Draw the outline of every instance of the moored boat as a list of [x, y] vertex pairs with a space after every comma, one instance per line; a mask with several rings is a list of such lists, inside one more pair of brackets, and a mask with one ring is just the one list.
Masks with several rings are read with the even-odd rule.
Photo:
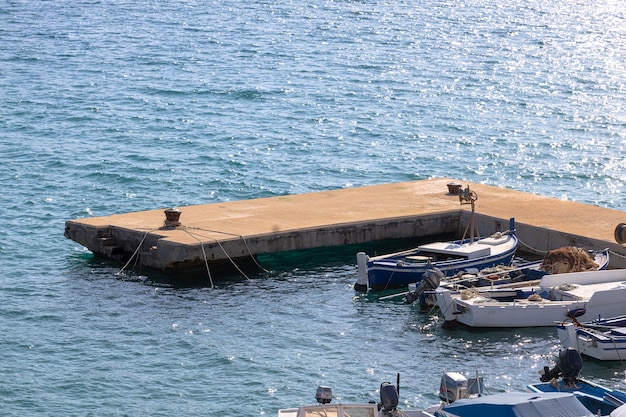
[[457, 324], [473, 327], [528, 327], [553, 326], [555, 322], [560, 322], [569, 317], [575, 317], [580, 320], [621, 315], [626, 314], [626, 305], [623, 301], [626, 297], [626, 269], [618, 269], [544, 275], [537, 285], [478, 291], [472, 288], [456, 293], [441, 287], [436, 290], [437, 304], [445, 318], [444, 327], [451, 327]]
[[478, 292], [489, 291], [496, 288], [519, 287], [518, 283], [533, 282], [548, 274], [556, 274], [607, 269], [610, 259], [608, 247], [601, 251], [586, 250], [581, 248], [567, 246], [553, 250], [548, 251], [542, 260], [529, 262], [513, 260], [510, 266], [499, 265], [479, 271], [464, 271], [452, 277], [444, 277], [439, 273], [439, 279], [423, 280], [421, 284], [409, 285], [409, 291], [406, 295], [405, 302], [410, 304], [419, 299], [421, 309], [429, 309], [436, 305], [436, 297], [435, 290], [439, 287], [448, 289], [455, 293], [474, 287]]
[[540, 382], [527, 385], [530, 391], [537, 393], [548, 393], [552, 392], [571, 393], [590, 411], [596, 415], [607, 416], [626, 404], [626, 392], [609, 388], [585, 379], [579, 376], [582, 366], [582, 359], [580, 354], [575, 348], [567, 348], [560, 351], [556, 363], [552, 368], [544, 367], [540, 374]]
[[518, 242], [514, 228], [514, 220], [510, 219], [509, 231], [497, 232], [485, 238], [471, 238], [452, 241], [434, 242], [422, 245], [412, 249], [374, 257], [370, 257], [363, 252], [357, 254], [357, 283], [366, 282], [367, 287], [373, 291], [379, 291], [397, 288], [406, 288], [409, 284], [420, 282], [424, 273], [429, 270], [435, 268], [442, 272], [444, 276], [453, 276], [458, 273], [470, 269], [480, 270], [498, 265], [509, 265], [517, 249]]
[[401, 410], [398, 408], [399, 398], [399, 386], [395, 386], [388, 382], [383, 382], [380, 386], [380, 402], [370, 401], [366, 403], [341, 403], [331, 404], [332, 400], [332, 388], [324, 386], [318, 386], [316, 393], [316, 404], [278, 410], [277, 417], [384, 417], [394, 416], [419, 417], [435, 417], [430, 411], [435, 411], [437, 407], [427, 410]]
[[558, 336], [563, 346], [576, 349], [583, 355], [591, 357], [598, 360], [607, 361], [622, 361], [626, 360], [626, 316], [623, 315], [604, 319], [600, 318], [589, 321], [581, 321], [575, 320], [560, 322], [556, 327]]

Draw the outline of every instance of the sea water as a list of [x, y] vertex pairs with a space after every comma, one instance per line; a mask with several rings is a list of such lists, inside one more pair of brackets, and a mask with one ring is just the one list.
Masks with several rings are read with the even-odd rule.
[[[101, 260], [63, 236], [65, 220], [134, 211], [255, 198], [442, 177], [487, 184], [626, 211], [626, 3], [611, 0], [562, 2], [489, 0], [450, 1], [326, 0], [319, 1], [163, 0], [24, 1], [0, 1], [0, 178], [2, 183], [0, 245], [0, 414], [8, 416], [273, 416], [277, 409], [312, 402], [317, 384], [331, 385], [337, 401], [376, 400], [380, 382], [401, 379], [401, 405], [410, 409], [434, 403], [442, 370], [481, 373], [490, 392], [524, 390], [560, 348], [554, 329], [443, 331], [440, 318], [394, 300], [355, 294], [357, 246], [265, 257], [261, 270], [210, 285], [178, 286], [138, 272], [119, 274], [121, 265]], [[584, 376], [624, 390], [624, 364], [585, 361]]]

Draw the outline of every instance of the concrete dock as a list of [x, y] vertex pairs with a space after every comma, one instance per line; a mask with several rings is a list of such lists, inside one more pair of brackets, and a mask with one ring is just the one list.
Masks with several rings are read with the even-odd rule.
[[461, 204], [458, 195], [449, 192], [448, 183], [457, 183], [474, 191], [479, 196], [475, 203], [477, 229], [484, 234], [507, 230], [510, 217], [515, 218], [517, 235], [524, 246], [541, 251], [572, 245], [598, 250], [608, 248], [612, 251], [610, 268], [626, 268], [626, 248], [615, 240], [615, 227], [626, 221], [626, 213], [618, 211], [480, 184], [464, 182], [449, 178], [378, 185], [258, 199], [178, 207], [180, 217], [167, 219], [162, 209], [66, 221], [65, 236], [95, 253], [125, 263], [132, 259], [134, 265], [166, 272], [175, 272], [214, 264], [236, 262], [261, 254], [351, 244], [367, 243], [384, 239], [422, 237], [446, 234], [463, 234], [471, 216], [470, 204]]

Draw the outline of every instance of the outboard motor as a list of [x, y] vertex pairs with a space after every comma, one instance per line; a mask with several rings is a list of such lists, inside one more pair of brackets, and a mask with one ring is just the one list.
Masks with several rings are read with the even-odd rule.
[[459, 399], [466, 397], [468, 386], [468, 379], [462, 374], [455, 372], [447, 372], [442, 377], [439, 392], [439, 396], [441, 400], [449, 404]]
[[429, 290], [434, 290], [438, 288], [441, 280], [444, 276], [442, 272], [437, 268], [433, 268], [425, 271], [422, 275], [421, 281], [419, 285], [414, 292], [407, 294], [405, 300], [405, 304], [411, 304], [418, 299], [423, 292]]
[[399, 399], [398, 398], [398, 392], [395, 386], [388, 382], [383, 382], [380, 387], [380, 394], [381, 404], [378, 406], [382, 406], [381, 410], [384, 415], [394, 412], [397, 408]]
[[330, 387], [326, 386], [318, 386], [317, 388], [316, 395], [316, 399], [319, 404], [327, 404], [331, 402], [332, 398], [332, 390]]
[[442, 377], [439, 392], [439, 398], [444, 402], [448, 404], [463, 398], [480, 397], [484, 391], [484, 387], [483, 378], [476, 375], [476, 377], [467, 377], [462, 374], [455, 372], [447, 372]]
[[548, 382], [556, 378], [562, 377], [565, 385], [570, 385], [575, 383], [582, 367], [582, 359], [580, 354], [575, 348], [568, 347], [568, 348], [559, 352], [558, 359], [556, 364], [552, 370], [547, 366], [544, 367], [543, 375], [539, 379], [543, 382]]

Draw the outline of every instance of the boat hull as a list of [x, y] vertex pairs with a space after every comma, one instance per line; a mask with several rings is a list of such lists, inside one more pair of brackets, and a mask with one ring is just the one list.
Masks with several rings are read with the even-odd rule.
[[[420, 258], [420, 251], [409, 252], [399, 256], [380, 257], [367, 260], [367, 276], [369, 289], [376, 291], [406, 287], [410, 284], [420, 282], [424, 273], [436, 267], [446, 276], [450, 277], [462, 271], [474, 269], [478, 270], [493, 267], [499, 265], [510, 265], [517, 247], [517, 238], [513, 235], [508, 235], [502, 247], [492, 251], [492, 254], [471, 259], [448, 259], [440, 261], [407, 262], [406, 258]], [[471, 244], [466, 242], [452, 242], [450, 243], [459, 246]]]
[[571, 393], [589, 410], [598, 415], [607, 416], [619, 406], [626, 402], [626, 394], [618, 390], [613, 390], [603, 386], [584, 379], [578, 378], [573, 385], [566, 383], [562, 380], [527, 385], [527, 387], [530, 391], [536, 393]]
[[599, 360], [606, 361], [622, 361], [626, 359], [626, 327], [613, 327], [595, 326], [591, 324], [581, 326], [571, 322], [557, 325], [557, 333], [562, 345], [576, 349], [583, 355]]
[[[546, 275], [537, 287], [530, 287], [518, 290], [523, 297], [510, 301], [499, 301], [489, 296], [489, 291], [474, 295], [454, 294], [449, 290], [437, 289], [437, 303], [446, 320], [447, 327], [459, 324], [470, 327], [499, 328], [524, 327], [542, 327], [553, 326], [555, 322], [563, 322], [573, 315], [579, 320], [626, 315], [626, 305], [623, 301], [626, 297], [626, 270], [606, 270], [578, 273]], [[573, 287], [570, 291], [564, 290], [565, 286]], [[534, 294], [541, 297], [528, 297], [527, 294]]]

